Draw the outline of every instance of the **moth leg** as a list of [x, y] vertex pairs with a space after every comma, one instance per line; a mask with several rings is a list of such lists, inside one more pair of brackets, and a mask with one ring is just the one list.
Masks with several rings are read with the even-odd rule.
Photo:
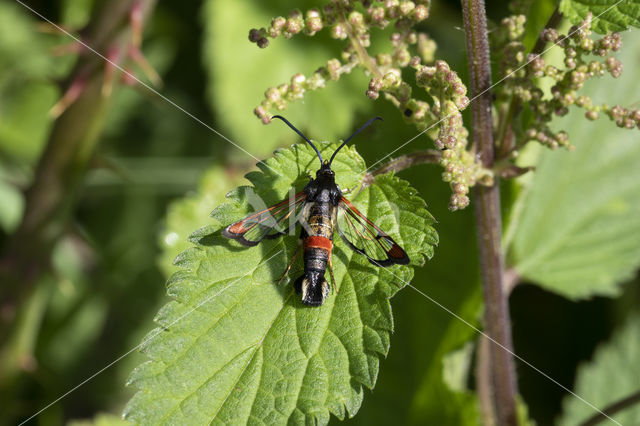
[[342, 194], [349, 194], [353, 192], [360, 184], [358, 184], [352, 188], [347, 188], [343, 190], [341, 190]]
[[332, 263], [332, 255], [330, 254], [329, 258], [329, 262], [328, 267], [329, 265], [329, 270], [331, 278], [333, 284], [333, 288], [336, 294], [338, 293], [338, 290], [333, 272]]
[[301, 246], [302, 246], [300, 242], [299, 242], [296, 250], [288, 266], [282, 276], [279, 280], [276, 285], [278, 285], [279, 286], [284, 279], [288, 274], [300, 250]]
[[351, 188], [347, 188], [343, 190], [341, 188], [342, 194], [350, 194], [355, 193], [354, 197], [357, 197], [362, 190], [367, 186], [371, 184], [359, 183], [358, 183]]

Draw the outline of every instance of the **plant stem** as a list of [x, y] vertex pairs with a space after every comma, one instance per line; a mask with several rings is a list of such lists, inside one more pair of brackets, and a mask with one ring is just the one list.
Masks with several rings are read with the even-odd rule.
[[343, 24], [345, 28], [350, 41], [360, 61], [365, 67], [366, 69], [374, 75], [374, 77], [381, 79], [383, 76], [381, 72], [375, 63], [375, 62], [368, 53], [366, 49], [362, 44], [358, 36], [349, 22], [345, 16], [344, 17], [344, 11], [341, 15]]
[[363, 184], [366, 186], [370, 184], [375, 176], [387, 173], [391, 171], [397, 172], [420, 164], [432, 164], [437, 163], [441, 160], [442, 152], [435, 150], [424, 150], [422, 151], [418, 151], [408, 154], [402, 155], [394, 159], [389, 160], [387, 163], [376, 169], [368, 173], [363, 180]]
[[508, 268], [503, 275], [504, 279], [504, 290], [507, 295], [509, 295], [520, 281], [521, 278], [515, 268]]
[[498, 130], [496, 136], [498, 151], [496, 154], [496, 158], [500, 160], [509, 159], [509, 157], [515, 148], [515, 135], [512, 126], [514, 117], [517, 115], [516, 110], [520, 110], [521, 105], [518, 99], [512, 94], [506, 109], [502, 108], [498, 121]]
[[[497, 177], [494, 186], [488, 187], [479, 185], [475, 187], [475, 204], [478, 239], [485, 308], [485, 319], [487, 334], [496, 342], [503, 346], [491, 345], [489, 363], [491, 367], [490, 383], [485, 387], [490, 389], [497, 425], [517, 425], [515, 397], [517, 392], [512, 346], [509, 315], [503, 286], [504, 264], [501, 248], [501, 226], [500, 197]], [[491, 83], [490, 59], [484, 0], [462, 0], [462, 7], [467, 49], [471, 89], [473, 125], [472, 130], [474, 145], [484, 167], [490, 169], [494, 162], [493, 124], [491, 112], [492, 95], [489, 90]]]
[[607, 416], [610, 416], [622, 410], [632, 406], [635, 404], [640, 403], [640, 390], [622, 399], [611, 404], [602, 410], [602, 412], [596, 414], [584, 422], [579, 425], [582, 426], [592, 426], [597, 424], [604, 420], [607, 420]]
[[544, 38], [544, 30], [555, 28], [559, 25], [562, 20], [563, 16], [559, 10], [557, 5], [552, 14], [546, 24], [544, 28], [540, 33], [535, 45], [534, 46], [531, 51], [532, 54], [539, 55], [543, 52], [545, 45], [546, 47], [547, 42]]
[[476, 390], [478, 394], [479, 405], [484, 424], [487, 426], [496, 424], [495, 411], [494, 404], [492, 399], [491, 372], [491, 368], [490, 359], [492, 342], [484, 336], [480, 336], [477, 343], [476, 378]]
[[[365, 68], [368, 71], [377, 79], [382, 79], [384, 76], [382, 72], [376, 64], [375, 60], [370, 56], [365, 46], [361, 43], [360, 39], [342, 11], [341, 18], [342, 16], [342, 21], [352, 46], [360, 62]], [[395, 95], [387, 91], [385, 93], [385, 98], [394, 104], [397, 108], [401, 108], [401, 103]]]

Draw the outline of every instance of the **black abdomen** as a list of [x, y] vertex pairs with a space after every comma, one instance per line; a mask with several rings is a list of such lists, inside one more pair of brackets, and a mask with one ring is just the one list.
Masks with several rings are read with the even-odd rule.
[[335, 210], [335, 206], [328, 202], [316, 202], [310, 204], [303, 217], [307, 218], [302, 228], [301, 237], [303, 241], [303, 247], [304, 275], [298, 278], [294, 284], [295, 290], [302, 293], [302, 302], [310, 306], [319, 306], [324, 302], [329, 292], [329, 286], [324, 276], [331, 255]]

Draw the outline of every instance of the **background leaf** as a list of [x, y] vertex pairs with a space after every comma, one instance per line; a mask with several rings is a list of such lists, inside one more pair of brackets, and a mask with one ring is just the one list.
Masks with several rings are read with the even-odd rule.
[[216, 206], [224, 202], [226, 193], [234, 186], [240, 184], [242, 177], [215, 164], [205, 172], [201, 179], [196, 192], [174, 201], [168, 206], [163, 230], [159, 235], [159, 244], [162, 250], [157, 262], [158, 266], [168, 278], [177, 268], [173, 263], [177, 256], [192, 245], [188, 239], [193, 230], [201, 226], [205, 219]]
[[[575, 388], [576, 393], [591, 403], [602, 409], [624, 398], [640, 391], [640, 336], [640, 316], [636, 314], [630, 317], [625, 325], [609, 341], [598, 348], [591, 362], [583, 365], [579, 368]], [[593, 409], [574, 397], [568, 396], [564, 398], [563, 413], [559, 421], [559, 425], [573, 425], [580, 424], [596, 414]], [[626, 425], [640, 424], [640, 404], [636, 404], [612, 416], [616, 420], [621, 424]]]
[[22, 7], [18, 3], [4, 2], [0, 4], [0, 154], [34, 162], [44, 142], [52, 120], [47, 114], [59, 95], [59, 91], [55, 84], [46, 79], [53, 77], [60, 77], [68, 61], [52, 57], [48, 51], [57, 38], [36, 33], [36, 21], [23, 13]]
[[[576, 148], [574, 152], [542, 150], [534, 173], [526, 190], [522, 193], [521, 206], [513, 210], [510, 227], [517, 229], [510, 245], [510, 262], [521, 276], [550, 290], [571, 298], [585, 298], [596, 294], [612, 296], [619, 293], [618, 284], [631, 276], [640, 263], [640, 239], [636, 238], [640, 230], [640, 145], [634, 132], [616, 128], [614, 124], [602, 119], [594, 123], [584, 123], [582, 117], [574, 113], [565, 119], [556, 121], [556, 127], [565, 129]], [[607, 102], [627, 105], [640, 99], [640, 92], [628, 89], [635, 86], [635, 74], [627, 72], [611, 86], [598, 84], [585, 89], [595, 103]], [[640, 42], [630, 38], [633, 43], [624, 46], [621, 59], [631, 70], [640, 65]]]
[[117, 416], [110, 414], [97, 414], [93, 419], [87, 420], [75, 420], [68, 423], [68, 426], [129, 426], [133, 424], [126, 421]]
[[[305, 307], [293, 291], [290, 279], [279, 286], [274, 285], [281, 275], [297, 244], [294, 236], [264, 243], [253, 249], [241, 248], [218, 235], [221, 225], [239, 219], [249, 211], [246, 199], [249, 189], [245, 187], [231, 193], [232, 202], [215, 209], [213, 216], [218, 223], [197, 232], [191, 237], [198, 244], [178, 257], [178, 264], [184, 268], [169, 281], [169, 292], [176, 300], [163, 308], [156, 318], [163, 328], [153, 331], [144, 342], [143, 351], [152, 359], [134, 371], [129, 381], [140, 390], [130, 402], [125, 412], [128, 418], [137, 422], [164, 423], [242, 422], [253, 417], [272, 423], [311, 421], [328, 423], [330, 413], [340, 418], [353, 415], [359, 409], [363, 396], [362, 386], [373, 388], [378, 374], [379, 356], [387, 353], [393, 324], [388, 298], [413, 277], [412, 267], [377, 268], [336, 240], [334, 259], [334, 270], [339, 292], [330, 296], [320, 309]], [[391, 233], [407, 251], [414, 265], [423, 264], [425, 256], [431, 258], [438, 237], [432, 227], [433, 219], [424, 208], [424, 203], [406, 183], [390, 175], [376, 177], [373, 185], [359, 192], [353, 201], [367, 215]], [[247, 174], [257, 194], [267, 205], [286, 197], [292, 181], [298, 190], [305, 184], [307, 174], [318, 165], [311, 147], [296, 144], [291, 149], [281, 150], [258, 172]], [[358, 188], [365, 167], [362, 158], [351, 148], [345, 148], [333, 164], [341, 188]], [[337, 146], [322, 144], [322, 150], [328, 154]]]
[[605, 33], [609, 31], [623, 31], [631, 27], [640, 27], [640, 0], [562, 0], [559, 5], [559, 9], [574, 25], [584, 19], [588, 12], [592, 12], [594, 17], [592, 28], [599, 33]]

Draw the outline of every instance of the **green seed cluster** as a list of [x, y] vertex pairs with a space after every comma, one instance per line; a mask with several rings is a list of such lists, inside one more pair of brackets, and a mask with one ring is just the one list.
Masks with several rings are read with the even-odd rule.
[[[504, 19], [496, 37], [496, 43], [501, 51], [502, 60], [500, 64], [500, 70], [506, 83], [497, 91], [498, 100], [507, 103], [513, 96], [529, 108], [533, 115], [531, 127], [517, 136], [516, 146], [520, 146], [529, 141], [536, 141], [553, 149], [560, 147], [571, 148], [568, 135], [563, 131], [552, 131], [548, 125], [555, 116], [565, 116], [571, 106], [583, 108], [587, 119], [594, 120], [604, 113], [619, 126], [626, 128], [640, 127], [640, 110], [624, 109], [619, 106], [595, 105], [589, 97], [578, 93], [588, 79], [610, 75], [616, 79], [622, 72], [622, 63], [611, 55], [621, 48], [622, 43], [620, 34], [614, 32], [596, 40], [592, 38], [592, 15], [588, 14], [584, 20], [570, 29], [566, 35], [560, 35], [556, 29], [545, 29], [541, 35], [543, 42], [555, 44], [563, 50], [564, 59], [561, 65], [550, 64], [538, 54], [526, 55], [522, 40], [526, 19], [523, 15], [513, 16]], [[547, 95], [538, 87], [541, 78], [552, 79], [552, 85]]]

